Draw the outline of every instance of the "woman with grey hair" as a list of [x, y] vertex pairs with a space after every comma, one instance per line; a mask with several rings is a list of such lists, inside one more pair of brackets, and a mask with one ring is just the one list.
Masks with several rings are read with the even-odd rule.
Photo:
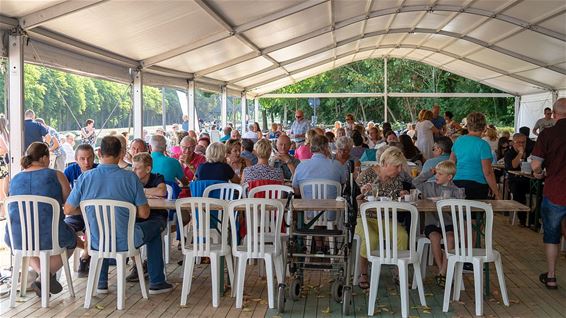
[[196, 171], [195, 176], [197, 180], [218, 180], [227, 182], [230, 181], [234, 183], [240, 183], [240, 177], [236, 175], [231, 166], [226, 163], [226, 154], [225, 145], [219, 142], [213, 142], [206, 150], [206, 162], [199, 165]]
[[351, 151], [353, 146], [353, 142], [350, 137], [342, 136], [335, 141], [336, 152], [333, 159], [337, 160], [341, 165], [345, 165], [347, 162], [351, 162], [355, 167], [359, 167], [361, 165], [360, 160], [351, 154]]

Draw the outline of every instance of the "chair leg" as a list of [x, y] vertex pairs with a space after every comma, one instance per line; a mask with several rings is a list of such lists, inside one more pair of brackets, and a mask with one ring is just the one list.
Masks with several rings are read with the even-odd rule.
[[[17, 295], [17, 290], [19, 278], [19, 274], [20, 270], [23, 272], [22, 268], [21, 268], [23, 260], [23, 258], [21, 254], [17, 253], [14, 256], [14, 260], [12, 274], [12, 283], [10, 293], [9, 307], [13, 308], [15, 306]], [[25, 289], [27, 287], [24, 285], [22, 285], [21, 289]]]
[[242, 308], [243, 302], [244, 280], [245, 280], [246, 268], [247, 258], [242, 256], [241, 255], [238, 259], [238, 267], [237, 278], [236, 289], [237, 287], [236, 296], [236, 308]]
[[74, 288], [73, 286], [70, 268], [67, 255], [67, 251], [64, 249], [62, 253], [60, 255], [62, 259], [62, 262], [65, 273], [65, 276], [67, 281], [67, 285], [69, 290], [70, 296], [74, 298], [75, 296]]
[[183, 283], [182, 283], [181, 306], [185, 306], [188, 300], [188, 296], [191, 288], [192, 280], [193, 269], [194, 269], [195, 258], [190, 255], [186, 254], [184, 258]]
[[401, 313], [404, 318], [408, 317], [409, 307], [409, 302], [408, 279], [408, 265], [406, 262], [398, 263], [399, 273], [399, 278], [401, 305]]
[[507, 292], [505, 279], [503, 270], [501, 257], [499, 257], [495, 260], [496, 272], [497, 272], [498, 280], [501, 292], [502, 299], [505, 306], [509, 306], [509, 301]]
[[21, 277], [20, 290], [20, 294], [21, 298], [26, 296], [27, 286], [28, 271], [29, 265], [29, 257], [24, 257], [22, 258], [21, 269]]
[[265, 263], [266, 276], [268, 293], [268, 304], [270, 309], [274, 308], [274, 294], [273, 273], [273, 261], [272, 256], [268, 254], [264, 257]]
[[85, 309], [89, 309], [94, 289], [94, 284], [96, 283], [95, 279], [97, 268], [96, 264], [98, 263], [97, 261], [97, 257], [96, 255], [92, 255], [90, 261], [89, 275], [88, 275], [85, 295], [84, 306]]
[[[104, 260], [104, 258], [97, 258], [95, 268], [96, 269], [94, 273], [93, 293], [93, 295], [94, 295], [97, 289], [98, 284], [102, 268], [102, 264]], [[92, 264], [91, 262], [91, 267], [89, 268], [92, 268]], [[89, 272], [89, 277], [90, 275], [90, 270]]]
[[[230, 284], [232, 291], [234, 290], [234, 281], [235, 283], [234, 274], [234, 264], [233, 259], [231, 253], [230, 253], [226, 255], [225, 254], [225, 258], [226, 266], [228, 270], [228, 276]], [[224, 271], [222, 268], [221, 273], [221, 275], [224, 275]]]
[[285, 279], [284, 272], [285, 270], [283, 260], [283, 256], [281, 255], [277, 255], [274, 259], [275, 275], [276, 273], [277, 283], [279, 284], [283, 283]]
[[[422, 240], [419, 239], [417, 243], [417, 248], [416, 252], [417, 254], [417, 258], [419, 261], [421, 268], [418, 269], [421, 273], [422, 278], [424, 279], [424, 276], [426, 272], [426, 266], [427, 262], [424, 258], [423, 259], [425, 246], [427, 243]], [[416, 279], [416, 275], [413, 275], [412, 288], [412, 289], [416, 289], [417, 288]], [[415, 267], [415, 271], [417, 270]]]
[[41, 296], [41, 303], [44, 308], [48, 307], [49, 303], [50, 278], [49, 263], [49, 254], [44, 252], [40, 252], [40, 264]]
[[78, 272], [80, 260], [80, 254], [79, 250], [81, 250], [77, 247], [78, 248], [75, 248], [73, 255], [73, 270], [74, 272]]
[[170, 260], [170, 256], [171, 238], [171, 232], [170, 225], [171, 224], [167, 223], [167, 227], [166, 232], [164, 236], [163, 242], [164, 246], [163, 245], [164, 258], [164, 262], [165, 264], [169, 264]]
[[371, 273], [371, 277], [369, 294], [368, 303], [368, 316], [372, 316], [374, 315], [375, 307], [375, 303], [377, 298], [379, 283], [381, 264], [377, 262], [372, 262]]
[[447, 268], [447, 272], [445, 284], [444, 298], [443, 305], [443, 312], [448, 312], [450, 300], [450, 295], [452, 283], [453, 282], [456, 263], [453, 258], [448, 257], [448, 261]]
[[[126, 285], [125, 274], [125, 259], [121, 255], [117, 255], [116, 261], [117, 281], [117, 310], [123, 310], [125, 306], [125, 289]], [[141, 283], [141, 278], [140, 281]]]
[[424, 289], [423, 282], [420, 270], [420, 265], [417, 261], [417, 263], [413, 263], [414, 273], [413, 283], [415, 283], [416, 282], [418, 289], [419, 296], [420, 302], [422, 306], [426, 306], [426, 301], [424, 293]]
[[140, 287], [143, 299], [148, 299], [148, 292], [147, 288], [143, 271], [143, 267], [141, 257], [140, 258], [139, 255], [135, 257], [135, 265], [137, 270], [139, 283], [140, 283]]
[[483, 273], [483, 262], [478, 259], [473, 259], [474, 275], [474, 284], [475, 298], [476, 312], [476, 316], [483, 316], [483, 277], [482, 279]]
[[212, 254], [209, 256], [210, 260], [211, 279], [212, 285], [212, 304], [214, 308], [217, 308], [218, 306], [220, 294], [220, 290], [219, 286], [220, 278], [219, 258], [217, 254]]

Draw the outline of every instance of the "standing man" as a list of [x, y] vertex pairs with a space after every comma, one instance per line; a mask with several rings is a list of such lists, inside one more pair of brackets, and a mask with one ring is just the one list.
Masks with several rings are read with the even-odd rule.
[[187, 115], [183, 115], [182, 120], [183, 118], [182, 126], [182, 130], [187, 131], [188, 133], [189, 129], [189, 116]]
[[[117, 200], [135, 204], [137, 217], [146, 221], [135, 223], [134, 242], [136, 247], [147, 245], [147, 252], [149, 279], [149, 294], [158, 294], [171, 291], [173, 286], [165, 281], [162, 248], [161, 233], [165, 228], [165, 222], [159, 219], [150, 218], [150, 210], [142, 183], [134, 173], [117, 167], [122, 153], [120, 140], [114, 136], [107, 136], [102, 139], [99, 152], [100, 164], [96, 169], [82, 175], [78, 180], [64, 206], [64, 214], [69, 215], [76, 215], [80, 213], [80, 202], [93, 199]], [[109, 259], [104, 259], [98, 282], [97, 292], [103, 294], [108, 293], [108, 273]], [[125, 250], [127, 239], [124, 231], [118, 231], [116, 242], [118, 250]], [[117, 218], [117, 224], [127, 224], [127, 210], [118, 209]], [[98, 248], [98, 231], [91, 232], [93, 248]], [[87, 213], [91, 225], [97, 224], [90, 208]]]
[[548, 107], [544, 109], [544, 117], [537, 120], [533, 128], [533, 132], [537, 137], [544, 129], [552, 127], [555, 125], [555, 121], [552, 118], [552, 110]]
[[[526, 161], [530, 154], [529, 150], [526, 146], [527, 137], [521, 133], [515, 133], [512, 138], [513, 142], [513, 146], [505, 152], [504, 159], [505, 169], [511, 171], [520, 171], [522, 162]], [[508, 180], [510, 191], [513, 195], [513, 199], [523, 204], [526, 204], [526, 195], [529, 189], [529, 180], [523, 177], [509, 174]], [[519, 212], [518, 216], [521, 226], [525, 227], [527, 214], [524, 212]]]
[[293, 123], [291, 127], [291, 138], [297, 139], [299, 141], [304, 141], [306, 133], [311, 127], [310, 122], [305, 119], [304, 116], [304, 112], [301, 110], [296, 110], [295, 115], [296, 120]]
[[48, 134], [44, 137], [46, 142], [49, 146], [49, 151], [54, 155], [55, 159], [51, 162], [50, 166], [54, 169], [63, 172], [65, 168], [66, 155], [61, 143], [61, 139], [59, 137], [59, 133], [53, 128], [47, 125], [42, 118], [37, 118], [36, 121], [42, 125], [48, 130]]
[[291, 142], [290, 138], [286, 135], [283, 134], [278, 137], [276, 144], [277, 152], [272, 154], [271, 159], [270, 157], [269, 165], [275, 168], [279, 168], [283, 170], [284, 179], [291, 180], [296, 168], [301, 161], [288, 153], [291, 147]]
[[[70, 165], [65, 169], [64, 173], [72, 189], [73, 189], [76, 181], [84, 172], [95, 168], [99, 165], [94, 162], [95, 155], [94, 150], [90, 144], [82, 144], [77, 147], [75, 154], [75, 162]], [[89, 257], [87, 246], [87, 239], [83, 240], [77, 236], [77, 246], [83, 250], [82, 254], [80, 257], [78, 272], [78, 278], [88, 277], [90, 255]], [[68, 216], [63, 220], [76, 232], [85, 232], [85, 222], [82, 215], [78, 214], [79, 215], [72, 215]]]
[[546, 169], [546, 175], [542, 205], [542, 214], [544, 233], [543, 239], [545, 247], [548, 268], [548, 272], [544, 273], [539, 276], [540, 281], [549, 289], [557, 289], [555, 272], [559, 251], [559, 245], [561, 237], [561, 223], [566, 216], [566, 192], [564, 189], [566, 182], [566, 98], [560, 98], [553, 104], [553, 111], [556, 122], [553, 127], [544, 129], [540, 134], [531, 157], [533, 159], [531, 164], [535, 177], [539, 178], [543, 178], [543, 165]]
[[446, 122], [443, 116], [440, 116], [440, 106], [435, 104], [432, 108], [433, 118], [430, 120], [439, 131], [437, 134], [434, 134], [435, 137], [437, 137], [445, 134], [446, 130]]
[[33, 110], [29, 109], [25, 111], [24, 132], [24, 153], [30, 144], [34, 142], [43, 142], [43, 137], [49, 133], [47, 128], [35, 121], [35, 114]]
[[71, 133], [68, 133], [65, 137], [65, 141], [62, 145], [64, 151], [66, 156], [66, 158], [65, 162], [66, 166], [70, 165], [70, 164], [75, 162], [75, 152], [74, 148], [75, 142], [75, 135]]

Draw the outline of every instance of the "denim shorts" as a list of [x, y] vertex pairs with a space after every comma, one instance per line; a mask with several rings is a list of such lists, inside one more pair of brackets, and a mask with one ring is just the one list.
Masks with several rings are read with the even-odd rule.
[[542, 211], [543, 228], [544, 230], [543, 238], [543, 242], [547, 244], [559, 244], [561, 239], [561, 223], [562, 219], [566, 217], [566, 206], [563, 206], [552, 203], [547, 197], [544, 197], [541, 205]]

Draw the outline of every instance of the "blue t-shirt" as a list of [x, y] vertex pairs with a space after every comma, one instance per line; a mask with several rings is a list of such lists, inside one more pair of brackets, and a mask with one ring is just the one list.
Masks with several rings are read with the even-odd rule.
[[[82, 174], [77, 180], [76, 184], [66, 202], [74, 207], [78, 207], [83, 200], [98, 199], [117, 200], [131, 203], [136, 206], [141, 206], [148, 202], [143, 190], [143, 186], [138, 178], [133, 172], [120, 168], [115, 164], [100, 164], [96, 169], [92, 169]], [[116, 219], [116, 229], [125, 229], [122, 231], [118, 231], [118, 236], [116, 240], [118, 252], [127, 250], [127, 231], [125, 231], [128, 227], [128, 210], [119, 207]], [[93, 210], [90, 206], [87, 212], [88, 221], [91, 226], [91, 243], [93, 249], [98, 250], [99, 238], [99, 232], [97, 227], [92, 225], [96, 224], [96, 219], [93, 215]], [[138, 226], [135, 229], [136, 232], [142, 231]], [[135, 235], [143, 237], [142, 232]]]
[[[70, 184], [71, 188], [73, 188], [75, 180], [77, 180], [82, 173], [80, 166], [76, 163], [73, 163], [67, 167], [64, 171], [64, 173], [66, 177]], [[94, 162], [93, 169], [97, 167], [98, 165], [99, 164], [95, 163]]]
[[429, 120], [434, 124], [434, 125], [437, 129], [441, 129], [445, 124], [446, 126], [446, 122], [445, 119], [441, 116], [436, 117], [438, 118], [433, 118]]
[[195, 174], [197, 180], [221, 180], [226, 182], [232, 179], [235, 173], [231, 166], [226, 163], [220, 162], [215, 162], [213, 163], [207, 162], [199, 165]]
[[482, 166], [482, 160], [488, 160], [491, 162], [493, 159], [491, 149], [488, 143], [479, 137], [466, 135], [457, 138], [453, 146], [452, 151], [456, 158], [456, 174], [453, 180], [471, 180], [485, 185], [487, 182], [483, 173]]
[[44, 136], [48, 135], [48, 129], [42, 125], [30, 119], [26, 119], [24, 122], [24, 151], [28, 148], [31, 143], [36, 142], [42, 142]]
[[176, 182], [176, 178], [180, 180], [184, 179], [184, 174], [183, 170], [179, 161], [173, 158], [165, 156], [162, 152], [152, 152], [151, 156], [153, 160], [153, 167], [151, 173], [160, 173], [164, 177], [166, 182]]

